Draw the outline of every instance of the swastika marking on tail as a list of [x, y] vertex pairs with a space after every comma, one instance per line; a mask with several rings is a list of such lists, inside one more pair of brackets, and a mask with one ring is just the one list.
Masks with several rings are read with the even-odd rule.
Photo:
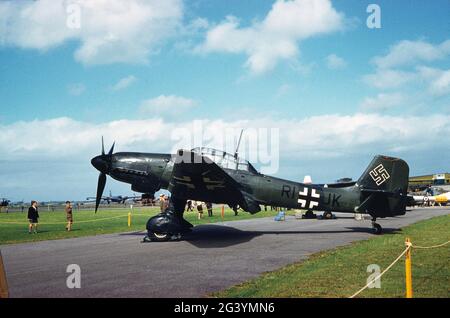
[[379, 186], [389, 179], [390, 177], [389, 173], [387, 171], [383, 165], [384, 164], [379, 164], [379, 165], [369, 172], [369, 174], [378, 187]]

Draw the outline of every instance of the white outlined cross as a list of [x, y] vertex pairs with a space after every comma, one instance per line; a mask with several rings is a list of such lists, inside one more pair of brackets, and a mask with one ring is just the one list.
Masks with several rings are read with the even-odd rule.
[[[313, 209], [315, 207], [319, 205], [318, 199], [320, 198], [320, 194], [316, 193], [316, 189], [312, 188], [305, 187], [303, 190], [299, 192], [298, 204], [299, 203], [301, 207], [301, 208], [305, 208], [308, 206], [309, 209]], [[309, 201], [309, 205], [307, 204]]]

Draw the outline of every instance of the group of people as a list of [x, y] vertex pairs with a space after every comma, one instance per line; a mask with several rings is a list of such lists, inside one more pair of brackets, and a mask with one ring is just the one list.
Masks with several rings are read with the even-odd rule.
[[205, 206], [208, 212], [208, 216], [211, 217], [213, 216], [213, 212], [212, 203], [199, 201], [188, 200], [186, 206], [186, 212], [190, 211], [193, 212], [195, 208], [196, 210], [197, 208], [198, 215], [198, 219], [201, 219], [203, 216], [203, 206]]
[[[192, 212], [196, 210], [197, 210], [198, 214], [198, 219], [201, 219], [203, 216], [203, 208], [205, 207], [208, 212], [208, 216], [211, 217], [213, 216], [213, 212], [212, 203], [199, 201], [188, 200], [186, 206], [186, 212], [190, 211]], [[169, 207], [170, 199], [167, 195], [161, 194], [160, 193], [159, 200], [160, 211], [163, 212]]]
[[[27, 217], [29, 221], [28, 230], [29, 234], [35, 233], [36, 234], [38, 233], [37, 228], [38, 228], [39, 218], [38, 206], [38, 202], [32, 199], [31, 204], [31, 205], [28, 210], [28, 213]], [[67, 223], [66, 228], [67, 232], [72, 230], [73, 220], [73, 212], [72, 205], [70, 201], [66, 201], [65, 211], [66, 215]]]
[[[208, 213], [208, 217], [213, 217], [213, 210], [212, 203], [199, 201], [188, 200], [186, 207], [186, 212], [190, 211], [192, 212], [197, 210], [198, 215], [198, 219], [202, 219], [203, 215], [203, 207], [205, 207]], [[28, 210], [28, 218], [29, 222], [28, 229], [29, 234], [38, 233], [37, 229], [39, 221], [38, 202], [33, 200]], [[66, 201], [65, 210], [67, 223], [66, 228], [67, 231], [71, 231], [73, 223], [73, 210], [72, 205], [70, 201]], [[164, 212], [169, 206], [170, 199], [167, 195], [161, 194], [159, 198], [159, 203], [161, 212]]]

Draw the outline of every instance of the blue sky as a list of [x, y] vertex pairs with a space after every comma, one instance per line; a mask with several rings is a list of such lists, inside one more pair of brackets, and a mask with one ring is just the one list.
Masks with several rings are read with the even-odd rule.
[[[137, 10], [125, 14], [120, 1], [87, 5], [84, 1], [4, 1], [0, 3], [0, 125], [0, 172], [8, 180], [0, 185], [0, 195], [18, 200], [38, 197], [42, 200], [64, 199], [69, 191], [78, 200], [95, 192], [96, 172], [89, 164], [89, 158], [96, 154], [101, 134], [119, 141], [117, 150], [154, 151], [170, 151], [170, 132], [154, 130], [154, 135], [167, 141], [161, 144], [138, 130], [136, 122], [143, 120], [156, 127], [155, 121], [160, 120], [162, 130], [202, 120], [233, 125], [244, 119], [251, 127], [256, 119], [281, 130], [281, 167], [277, 175], [301, 180], [304, 174], [313, 174], [313, 181], [324, 182], [348, 175], [356, 178], [374, 154], [379, 152], [405, 157], [410, 163], [412, 173], [448, 171], [450, 108], [450, 6], [448, 1], [315, 1], [183, 1], [179, 0], [129, 1]], [[370, 29], [366, 26], [367, 6], [375, 2], [381, 9], [381, 29]], [[80, 10], [80, 28], [67, 30], [67, 7], [74, 3]], [[363, 127], [359, 113], [380, 122], [366, 131], [360, 128], [347, 131], [341, 125]], [[130, 192], [128, 186], [110, 180], [107, 186], [114, 192]], [[316, 148], [301, 137], [316, 131], [319, 137]], [[128, 120], [127, 132], [110, 127], [118, 120]], [[43, 181], [38, 190], [29, 185], [29, 175]], [[338, 146], [356, 135], [361, 136], [344, 148]], [[322, 169], [328, 165], [340, 162], [339, 169]], [[24, 137], [20, 129], [29, 129], [36, 131]], [[154, 11], [165, 18], [149, 19]], [[298, 141], [286, 134], [299, 135]], [[321, 125], [312, 124], [317, 116]], [[394, 123], [405, 128], [397, 131]], [[21, 121], [35, 124], [21, 126]], [[317, 18], [308, 20], [314, 11]], [[331, 123], [328, 115], [336, 115]], [[51, 176], [56, 170], [59, 177]]]

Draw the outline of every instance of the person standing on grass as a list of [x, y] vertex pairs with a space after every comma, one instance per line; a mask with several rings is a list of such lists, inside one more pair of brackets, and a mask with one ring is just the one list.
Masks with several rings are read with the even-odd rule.
[[165, 211], [165, 199], [163, 194], [160, 194], [159, 200], [160, 210], [161, 213]]
[[193, 211], [193, 207], [192, 200], [187, 200], [187, 207], [186, 212]]
[[213, 210], [212, 203], [210, 202], [206, 202], [205, 204], [208, 211], [208, 217], [212, 217], [213, 215]]
[[66, 213], [67, 223], [68, 221], [66, 228], [67, 231], [71, 231], [73, 222], [73, 210], [70, 201], [66, 201], [65, 211]]
[[202, 218], [203, 214], [203, 205], [202, 207], [203, 203], [201, 201], [197, 201], [196, 204], [197, 205], [198, 217], [199, 221]]
[[235, 214], [235, 216], [238, 216], [238, 206], [237, 205], [232, 208]]
[[168, 195], [165, 195], [164, 198], [164, 211], [168, 208], [169, 208], [170, 203], [170, 199]]
[[38, 205], [37, 201], [33, 200], [32, 202], [31, 200], [31, 205], [28, 210], [28, 214], [29, 226], [28, 225], [29, 234], [31, 234], [33, 229], [34, 229], [34, 233], [37, 233], [37, 228], [39, 216], [37, 205], [38, 207]]

